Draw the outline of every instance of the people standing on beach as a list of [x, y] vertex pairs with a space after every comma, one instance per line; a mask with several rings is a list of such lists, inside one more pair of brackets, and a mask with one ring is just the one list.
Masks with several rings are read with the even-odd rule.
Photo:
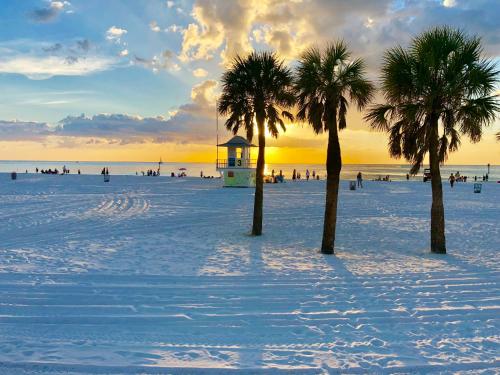
[[312, 178], [315, 179], [316, 175], [316, 173], [314, 169], [312, 172]]
[[80, 169], [79, 168], [77, 173], [78, 173], [79, 176], [81, 173]]
[[275, 173], [274, 169], [272, 169], [271, 176], [274, 180], [275, 174]]
[[406, 176], [406, 180], [409, 181], [410, 177], [410, 176], [407, 172]]
[[362, 173], [360, 172], [358, 172], [357, 177], [357, 187], [363, 188], [363, 186], [362, 181], [363, 181], [362, 177]]
[[308, 181], [310, 177], [310, 174], [308, 169], [306, 169], [306, 180]]
[[200, 178], [203, 178], [203, 171], [201, 171], [200, 174]]
[[296, 169], [294, 169], [293, 172], [292, 176], [292, 180], [295, 181], [297, 177]]
[[449, 179], [450, 184], [451, 188], [453, 188], [455, 181], [456, 178], [455, 177], [453, 174], [454, 173], [451, 173]]

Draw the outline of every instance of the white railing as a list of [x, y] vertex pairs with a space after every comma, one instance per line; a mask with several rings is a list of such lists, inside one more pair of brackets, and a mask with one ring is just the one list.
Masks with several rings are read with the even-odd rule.
[[234, 168], [252, 168], [250, 169], [256, 168], [256, 160], [249, 159], [228, 158], [230, 159], [217, 159], [216, 163], [217, 169]]

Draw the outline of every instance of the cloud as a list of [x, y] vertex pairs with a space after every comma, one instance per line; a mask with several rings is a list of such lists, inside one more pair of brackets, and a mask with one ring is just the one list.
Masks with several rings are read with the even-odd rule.
[[56, 43], [47, 47], [42, 47], [42, 49], [44, 52], [53, 53], [60, 51], [63, 47], [61, 43]]
[[146, 141], [160, 142], [165, 140], [168, 132], [166, 119], [162, 117], [144, 117], [122, 114], [100, 114], [90, 117], [82, 116], [69, 116], [60, 121], [56, 133], [59, 136], [98, 138], [110, 140], [118, 140], [121, 144], [136, 143], [142, 143]]
[[[213, 123], [215, 115], [215, 91], [218, 82], [211, 80], [207, 80], [193, 87], [191, 94], [191, 101], [172, 112], [170, 118], [161, 116], [153, 117], [145, 117], [127, 114], [98, 114], [91, 116], [68, 116], [53, 125], [41, 122], [17, 121], [0, 121], [0, 139], [4, 141], [36, 141], [45, 142], [49, 136], [52, 141], [69, 143], [74, 142], [84, 142], [90, 144], [110, 143], [123, 145], [128, 144], [140, 144], [148, 142], [157, 143], [185, 143], [212, 144], [214, 135]], [[29, 104], [44, 105], [63, 105], [66, 99], [56, 99], [47, 101], [39, 100]], [[67, 92], [56, 93], [66, 96]]]
[[77, 48], [85, 52], [88, 52], [90, 49], [91, 45], [89, 40], [88, 39], [84, 39], [76, 42], [77, 44]]
[[500, 3], [496, 0], [479, 0], [472, 2], [463, 0], [411, 1], [376, 0], [368, 1], [321, 0], [309, 1], [267, 0], [256, 1], [250, 0], [231, 1], [219, 0], [196, 0], [191, 13], [193, 20], [182, 32], [183, 38], [181, 51], [179, 56], [182, 62], [218, 59], [225, 65], [237, 54], [245, 54], [255, 48], [276, 50], [286, 60], [295, 60], [304, 49], [313, 44], [322, 44], [340, 38], [347, 40], [353, 52], [366, 58], [374, 71], [378, 69], [383, 51], [398, 43], [405, 44], [415, 35], [435, 25], [447, 24], [460, 28], [466, 25], [469, 32], [483, 35], [487, 52], [498, 55], [500, 51], [500, 24], [496, 16], [500, 11]]
[[175, 54], [169, 50], [165, 50], [162, 54], [158, 56], [154, 55], [152, 59], [141, 58], [143, 57], [134, 56], [134, 63], [137, 65], [141, 65], [152, 70], [156, 73], [161, 70], [178, 71], [180, 70], [180, 66], [175, 62], [176, 60]]
[[10, 73], [21, 74], [31, 79], [39, 80], [46, 79], [56, 76], [82, 76], [110, 69], [115, 63], [114, 59], [108, 57], [94, 56], [90, 56], [81, 58], [74, 56], [44, 56], [22, 55], [18, 55], [12, 57], [0, 58], [0, 73]]
[[0, 42], [0, 73], [15, 74], [21, 74], [31, 79], [37, 80], [50, 78], [54, 76], [82, 76], [111, 69], [118, 65], [118, 60], [116, 54], [112, 56], [102, 54], [102, 49], [93, 46], [89, 40], [85, 39], [70, 41], [66, 44], [60, 43], [41, 42], [27, 39], [16, 39], [4, 42]]
[[211, 80], [207, 80], [193, 87], [191, 94], [191, 102], [179, 107], [168, 119], [162, 116], [152, 117], [144, 117], [125, 114], [100, 114], [89, 117], [84, 115], [78, 116], [69, 116], [60, 121], [55, 131], [49, 134], [57, 136], [78, 137], [93, 139], [104, 139], [108, 141], [123, 144], [152, 142], [157, 143], [173, 142], [180, 143], [188, 142], [201, 143], [211, 143], [214, 134], [213, 125], [215, 114], [215, 90], [218, 82]]
[[192, 71], [194, 76], [199, 78], [202, 77], [206, 77], [208, 75], [208, 71], [204, 70], [206, 69], [199, 68]]
[[181, 32], [184, 30], [182, 27], [175, 24], [171, 25], [165, 29], [165, 32], [170, 32], [174, 33]]
[[177, 140], [187, 141], [195, 143], [202, 143], [206, 144], [212, 142], [214, 135], [213, 125], [215, 117], [215, 105], [216, 95], [215, 91], [218, 85], [215, 80], [207, 80], [194, 86], [191, 92], [191, 102], [180, 106], [172, 115], [167, 122], [169, 128], [175, 130]]
[[168, 8], [170, 8], [174, 7], [175, 4], [174, 1], [169, 0], [165, 2], [167, 3], [166, 4]]
[[125, 29], [120, 28], [115, 26], [111, 26], [106, 32], [106, 39], [112, 41], [116, 43], [120, 43], [122, 37], [129, 32]]
[[154, 32], [160, 32], [161, 30], [161, 29], [158, 25], [156, 21], [151, 21], [149, 25], [151, 30]]
[[120, 51], [119, 56], [124, 57], [128, 55], [129, 55], [129, 51], [127, 49], [123, 49], [125, 50]]
[[3, 141], [34, 141], [41, 140], [50, 135], [53, 134], [53, 130], [46, 123], [36, 122], [14, 121], [8, 121], [0, 120], [0, 139]]
[[207, 60], [213, 58], [215, 52], [225, 44], [225, 50], [223, 54], [227, 55], [234, 52], [246, 52], [250, 51], [251, 47], [248, 37], [246, 35], [249, 30], [254, 19], [252, 12], [253, 7], [250, 1], [229, 1], [198, 1], [193, 5], [192, 16], [196, 22], [189, 24], [183, 32], [183, 39], [180, 57], [182, 61], [199, 60], [203, 59]]
[[43, 23], [54, 21], [64, 8], [70, 6], [70, 2], [66, 1], [50, 1], [47, 6], [33, 10], [30, 15], [32, 20], [36, 22]]

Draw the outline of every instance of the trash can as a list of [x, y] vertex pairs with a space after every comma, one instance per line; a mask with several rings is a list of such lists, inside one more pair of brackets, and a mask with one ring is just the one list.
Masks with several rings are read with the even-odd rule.
[[482, 185], [481, 183], [474, 183], [474, 193], [481, 193]]
[[12, 180], [16, 180], [17, 178], [17, 172], [11, 172], [11, 178]]
[[356, 190], [356, 182], [354, 181], [350, 181], [349, 184], [349, 189], [352, 190]]

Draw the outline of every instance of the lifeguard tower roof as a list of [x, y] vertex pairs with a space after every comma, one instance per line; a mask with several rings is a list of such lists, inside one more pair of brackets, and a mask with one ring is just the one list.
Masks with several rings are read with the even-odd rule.
[[248, 140], [241, 136], [235, 136], [225, 143], [217, 145], [220, 147], [257, 147], [257, 146], [249, 142]]

